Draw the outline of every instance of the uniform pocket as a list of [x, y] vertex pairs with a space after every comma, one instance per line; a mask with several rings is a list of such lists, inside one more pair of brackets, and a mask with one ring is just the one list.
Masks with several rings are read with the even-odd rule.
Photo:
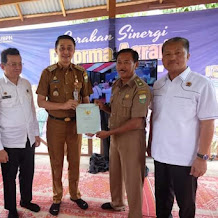
[[51, 95], [53, 99], [59, 99], [60, 97], [60, 91], [61, 87], [60, 83], [56, 83], [52, 82], [54, 83], [50, 83], [50, 97]]
[[27, 101], [31, 102], [32, 98], [31, 94], [29, 92], [25, 92], [27, 93], [24, 95], [25, 100], [29, 100]]
[[122, 107], [122, 111], [121, 109], [120, 113], [121, 111], [120, 116], [126, 117], [130, 117], [131, 113], [132, 103], [132, 99], [128, 99], [124, 98], [123, 100], [122, 98], [122, 105], [121, 103]]
[[180, 113], [184, 114], [188, 114], [192, 116], [194, 116], [196, 114], [197, 106], [197, 102], [196, 102], [191, 98], [186, 97], [174, 96], [173, 100], [172, 101], [172, 107], [176, 107], [174, 109]]
[[15, 104], [15, 99], [11, 98], [6, 98], [8, 99], [2, 99], [0, 103], [2, 108], [9, 108], [14, 106]]

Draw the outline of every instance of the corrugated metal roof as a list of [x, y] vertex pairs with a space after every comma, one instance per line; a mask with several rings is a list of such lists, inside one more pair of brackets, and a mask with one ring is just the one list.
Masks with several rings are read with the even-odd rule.
[[[20, 8], [22, 13], [22, 15], [28, 15], [39, 14], [55, 12], [62, 12], [60, 2], [59, 0], [39, 0], [37, 1], [28, 1], [19, 3]], [[97, 6], [106, 5], [107, 4], [107, 0], [81, 0], [77, 1], [73, 0], [64, 0], [63, 3], [64, 1], [65, 10], [70, 10], [82, 8], [93, 7]], [[14, 17], [18, 16], [18, 12], [17, 12], [15, 4], [8, 4], [10, 5], [6, 5], [0, 6], [0, 18]], [[116, 0], [116, 3], [132, 1], [130, 0]]]
[[64, 0], [65, 7], [67, 10], [74, 9], [82, 8], [91, 7], [102, 5], [106, 5], [106, 0], [84, 0], [76, 1], [68, 0]]
[[61, 10], [61, 9], [60, 5], [59, 0], [39, 0], [41, 1], [26, 2], [20, 3], [21, 10], [23, 15], [38, 14], [43, 13], [60, 12]]
[[0, 9], [0, 17], [3, 18], [10, 17], [14, 17], [18, 16], [18, 13], [16, 9], [15, 5], [3, 5], [5, 6], [1, 6]]
[[[110, 15], [113, 19], [116, 14], [120, 14], [129, 13], [162, 8], [162, 9], [180, 7], [205, 3], [211, 3], [218, 2], [218, 0], [191, 0], [187, 1], [169, 0], [116, 0], [116, 3], [120, 3], [116, 7], [116, 13], [114, 16], [114, 4], [110, 8], [109, 13], [106, 6], [108, 2], [107, 0], [63, 0], [64, 8], [62, 10], [62, 0], [9, 0], [14, 3], [8, 3], [8, 0], [0, 0], [0, 27], [4, 27], [35, 24], [40, 23], [63, 21], [89, 18], [91, 17], [106, 16]], [[77, 9], [84, 9], [84, 13]]]

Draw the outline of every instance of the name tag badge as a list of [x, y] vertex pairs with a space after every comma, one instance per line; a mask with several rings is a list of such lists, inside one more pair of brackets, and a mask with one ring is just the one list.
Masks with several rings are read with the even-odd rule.
[[6, 99], [11, 98], [11, 95], [6, 95], [8, 96], [2, 96], [2, 99]]
[[61, 81], [57, 80], [52, 80], [52, 83], [59, 83]]

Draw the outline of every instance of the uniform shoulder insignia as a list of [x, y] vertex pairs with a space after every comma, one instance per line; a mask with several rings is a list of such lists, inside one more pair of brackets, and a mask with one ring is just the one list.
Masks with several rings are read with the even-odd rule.
[[143, 80], [138, 77], [137, 76], [134, 80], [137, 86], [137, 87], [141, 87], [145, 86], [145, 84]]
[[51, 65], [47, 67], [48, 71], [52, 72], [53, 71], [57, 68], [57, 64], [52, 64], [54, 65]]
[[75, 68], [81, 71], [85, 71], [85, 70], [82, 66], [78, 65], [74, 65]]

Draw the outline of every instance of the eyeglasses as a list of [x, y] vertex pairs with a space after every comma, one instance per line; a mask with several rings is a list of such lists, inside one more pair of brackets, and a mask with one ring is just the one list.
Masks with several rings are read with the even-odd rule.
[[4, 65], [7, 65], [13, 68], [20, 67], [21, 67], [25, 64], [23, 63], [7, 63]]

